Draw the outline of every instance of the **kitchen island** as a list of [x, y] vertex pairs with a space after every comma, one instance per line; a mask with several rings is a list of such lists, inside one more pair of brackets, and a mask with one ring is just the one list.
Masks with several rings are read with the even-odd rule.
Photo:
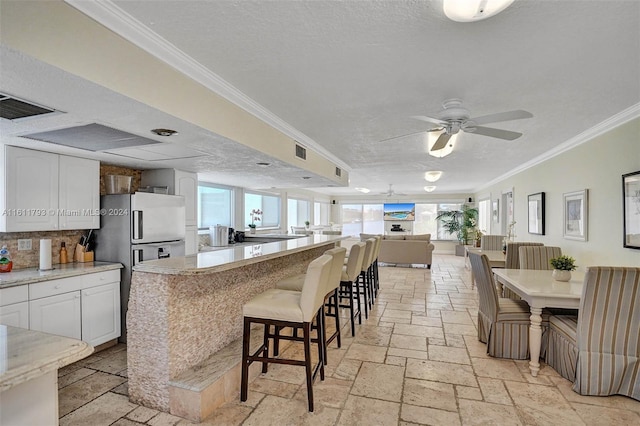
[[[260, 244], [246, 245], [181, 257], [142, 262], [134, 267], [127, 320], [128, 328], [128, 362], [129, 396], [133, 402], [194, 420], [204, 417], [231, 396], [238, 397], [234, 389], [239, 388], [240, 377], [223, 377], [213, 363], [223, 369], [232, 368], [234, 364], [211, 358], [218, 353], [224, 353], [224, 358], [240, 359], [240, 352], [222, 350], [242, 337], [242, 306], [256, 295], [274, 287], [277, 282], [287, 277], [305, 272], [309, 263], [346, 237], [314, 235], [312, 236]], [[205, 386], [181, 383], [181, 377], [198, 375], [198, 370], [203, 376], [220, 375], [221, 381]], [[239, 369], [233, 368], [230, 376], [235, 376]], [[208, 377], [200, 377], [205, 383]]]
[[0, 324], [0, 425], [58, 425], [58, 369], [89, 356], [93, 351], [93, 347], [79, 340]]

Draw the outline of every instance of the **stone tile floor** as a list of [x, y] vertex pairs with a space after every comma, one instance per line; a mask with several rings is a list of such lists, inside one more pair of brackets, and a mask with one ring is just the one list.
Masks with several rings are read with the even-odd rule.
[[[259, 376], [250, 386], [248, 402], [229, 402], [201, 424], [210, 425], [477, 425], [640, 425], [640, 402], [622, 396], [604, 397], [585, 397], [573, 392], [570, 383], [545, 365], [536, 379], [529, 374], [527, 362], [491, 358], [486, 355], [486, 347], [476, 338], [477, 297], [462, 257], [435, 255], [433, 269], [380, 267], [381, 291], [370, 317], [357, 329], [355, 338], [351, 338], [348, 323], [343, 330], [342, 347], [338, 350], [333, 343], [328, 355], [327, 377], [324, 382], [316, 381], [314, 388], [316, 411], [310, 414], [307, 410], [303, 369], [294, 366], [270, 365], [268, 374]], [[117, 345], [62, 369], [59, 378], [60, 425], [186, 425], [191, 423], [183, 419], [129, 402], [127, 392], [126, 345]], [[287, 349], [288, 354], [300, 355], [300, 347], [296, 344]]]

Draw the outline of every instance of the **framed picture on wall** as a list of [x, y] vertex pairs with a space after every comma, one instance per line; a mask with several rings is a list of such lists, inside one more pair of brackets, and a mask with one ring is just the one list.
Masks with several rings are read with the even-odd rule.
[[623, 185], [623, 222], [624, 248], [640, 249], [640, 171], [622, 175]]
[[498, 223], [499, 221], [499, 199], [497, 199], [492, 202], [492, 218], [493, 222]]
[[563, 235], [565, 239], [583, 241], [587, 241], [588, 235], [588, 189], [572, 192], [563, 194], [564, 208], [563, 231]]
[[544, 191], [539, 193], [528, 195], [528, 232], [531, 234], [545, 235], [545, 195]]

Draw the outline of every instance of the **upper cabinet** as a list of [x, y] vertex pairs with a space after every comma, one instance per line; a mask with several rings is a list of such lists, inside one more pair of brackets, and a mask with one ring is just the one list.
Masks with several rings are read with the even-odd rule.
[[19, 232], [42, 231], [65, 229], [99, 229], [99, 161], [83, 159], [5, 145], [1, 154], [4, 172], [0, 172], [1, 186], [4, 190], [0, 197], [0, 209], [3, 213], [0, 217], [0, 232]]
[[173, 169], [157, 169], [153, 170], [146, 170], [142, 172], [141, 181], [141, 186], [167, 186], [169, 195], [179, 195], [184, 196], [185, 202], [186, 226], [197, 226], [197, 174]]

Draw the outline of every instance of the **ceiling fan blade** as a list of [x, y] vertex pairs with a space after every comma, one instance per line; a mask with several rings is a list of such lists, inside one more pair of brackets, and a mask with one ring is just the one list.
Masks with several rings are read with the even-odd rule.
[[385, 139], [378, 141], [379, 142], [385, 142], [397, 139], [399, 139], [403, 138], [420, 134], [425, 133], [430, 130], [425, 130], [423, 131], [415, 132], [408, 134], [403, 135]]
[[474, 127], [464, 131], [481, 135], [497, 138], [511, 141], [516, 139], [523, 135], [521, 133], [493, 128], [478, 126], [474, 126]]
[[516, 110], [505, 112], [492, 114], [468, 119], [478, 125], [497, 122], [501, 122], [520, 119], [528, 118], [532, 118], [534, 116], [531, 113], [523, 110]]
[[411, 118], [431, 123], [440, 125], [441, 126], [446, 126], [448, 122], [434, 117], [424, 116], [412, 116]]
[[440, 135], [431, 149], [432, 152], [437, 151], [445, 147], [446, 147], [447, 144], [452, 135], [445, 133], [444, 133]]

